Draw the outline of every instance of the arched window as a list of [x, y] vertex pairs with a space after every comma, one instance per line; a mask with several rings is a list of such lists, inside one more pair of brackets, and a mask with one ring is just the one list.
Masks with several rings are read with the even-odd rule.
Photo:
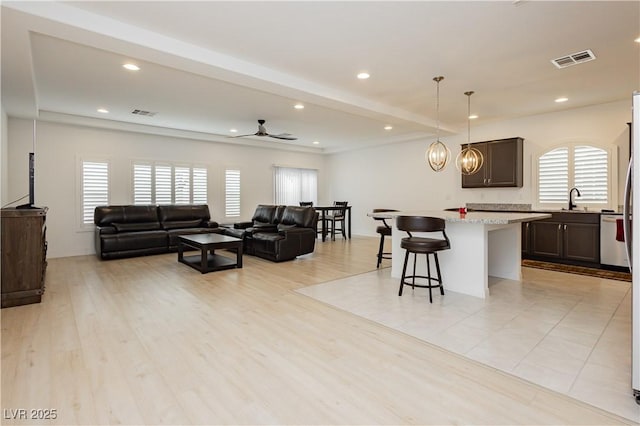
[[546, 152], [538, 158], [538, 201], [539, 205], [567, 204], [569, 200], [569, 189], [575, 187], [579, 189], [581, 196], [573, 200], [583, 205], [595, 205], [604, 207], [610, 203], [610, 159], [608, 150], [592, 146], [575, 144], [577, 145], [562, 146]]

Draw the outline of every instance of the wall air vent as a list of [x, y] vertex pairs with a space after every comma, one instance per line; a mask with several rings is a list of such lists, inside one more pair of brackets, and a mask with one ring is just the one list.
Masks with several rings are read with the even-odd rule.
[[565, 68], [574, 65], [590, 61], [597, 59], [591, 50], [586, 50], [579, 52], [575, 53], [565, 56], [551, 60], [552, 63], [558, 68]]
[[154, 112], [151, 112], [143, 110], [137, 109], [136, 109], [132, 111], [132, 114], [152, 117], [156, 115], [158, 113]]

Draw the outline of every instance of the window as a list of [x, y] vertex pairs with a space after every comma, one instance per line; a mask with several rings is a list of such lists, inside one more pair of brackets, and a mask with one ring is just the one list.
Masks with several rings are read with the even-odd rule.
[[187, 167], [174, 167], [174, 182], [175, 196], [174, 200], [175, 204], [189, 204], [191, 199], [190, 194], [190, 169]]
[[317, 170], [309, 169], [280, 167], [276, 166], [274, 172], [274, 198], [276, 204], [292, 205], [296, 205], [301, 201], [311, 201], [317, 204]]
[[225, 170], [225, 217], [240, 217], [240, 170], [229, 170]]
[[81, 190], [82, 198], [82, 224], [94, 224], [94, 211], [97, 206], [109, 204], [109, 165], [107, 162], [87, 161], [82, 161], [82, 186]]
[[571, 145], [557, 148], [547, 152], [538, 158], [538, 203], [543, 204], [563, 204], [568, 203], [568, 192], [570, 188], [575, 187], [579, 189], [581, 196], [576, 197], [576, 201], [586, 204], [596, 204], [601, 205], [610, 203], [609, 179], [610, 171], [609, 165], [610, 161], [608, 150], [586, 145]]
[[207, 204], [207, 169], [200, 167], [174, 166], [167, 164], [133, 163], [133, 204]]
[[207, 168], [195, 168], [195, 166], [192, 170], [193, 182], [193, 204], [207, 204]]
[[134, 164], [134, 204], [152, 204], [152, 166], [149, 164]]

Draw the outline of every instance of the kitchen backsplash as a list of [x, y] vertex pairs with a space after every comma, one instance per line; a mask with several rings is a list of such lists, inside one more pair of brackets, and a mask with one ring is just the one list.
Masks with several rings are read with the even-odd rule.
[[497, 203], [466, 203], [466, 208], [469, 209], [481, 210], [508, 211], [531, 211], [533, 205], [529, 204], [519, 204]]

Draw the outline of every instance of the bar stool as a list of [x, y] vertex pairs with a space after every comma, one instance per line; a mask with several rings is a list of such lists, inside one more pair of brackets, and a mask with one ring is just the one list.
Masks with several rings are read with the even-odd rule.
[[[432, 303], [432, 288], [440, 288], [440, 294], [444, 296], [444, 292], [437, 253], [438, 251], [450, 249], [450, 243], [445, 231], [445, 222], [442, 218], [413, 216], [397, 216], [396, 221], [397, 229], [407, 232], [408, 236], [401, 240], [401, 247], [406, 250], [399, 292], [399, 296], [402, 296], [403, 288], [404, 285], [409, 285], [413, 288], [417, 287], [429, 289], [429, 295], [430, 303]], [[416, 275], [416, 262], [417, 254], [426, 254], [427, 276]], [[415, 237], [410, 232], [441, 232], [444, 239], [431, 238], [427, 237]], [[406, 272], [409, 254], [414, 253], [413, 275], [407, 276]], [[431, 253], [435, 259], [437, 277], [432, 277], [429, 259]], [[416, 278], [426, 280], [426, 284], [415, 284]], [[412, 282], [408, 282], [409, 278]], [[435, 282], [438, 284], [431, 284]]]
[[[392, 236], [392, 229], [386, 221], [386, 218], [378, 218], [374, 217], [374, 220], [383, 222], [383, 225], [381, 225], [376, 228], [376, 232], [380, 235], [380, 241], [379, 248], [377, 256], [377, 267], [378, 269], [383, 259], [391, 259], [391, 252], [384, 252], [384, 244], [385, 236]], [[388, 209], [382, 209], [378, 208], [371, 211], [374, 213], [395, 212], [398, 210]]]

